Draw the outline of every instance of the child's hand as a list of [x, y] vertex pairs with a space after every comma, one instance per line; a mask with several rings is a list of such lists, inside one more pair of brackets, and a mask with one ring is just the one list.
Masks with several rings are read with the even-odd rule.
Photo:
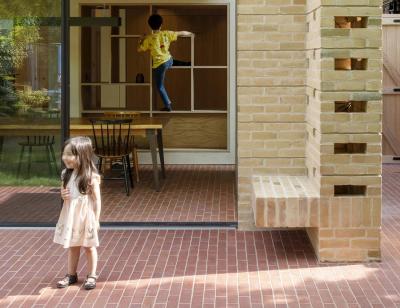
[[143, 44], [142, 43], [146, 37], [146, 34], [144, 34], [140, 36], [139, 40], [139, 44]]
[[70, 200], [70, 193], [69, 188], [63, 189], [65, 188], [61, 188], [61, 196], [64, 201], [66, 201]]

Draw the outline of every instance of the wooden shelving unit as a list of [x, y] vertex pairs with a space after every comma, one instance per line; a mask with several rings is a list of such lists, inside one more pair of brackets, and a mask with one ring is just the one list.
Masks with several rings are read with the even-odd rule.
[[[228, 112], [228, 73], [229, 69], [227, 63], [227, 7], [220, 5], [205, 6], [163, 5], [112, 5], [100, 10], [95, 6], [85, 5], [81, 7], [81, 16], [119, 16], [122, 21], [121, 27], [82, 28], [81, 92], [83, 113], [100, 113], [106, 110], [125, 110], [146, 112], [151, 115], [156, 114], [163, 105], [161, 100], [153, 85], [150, 54], [137, 52], [138, 39], [144, 34], [149, 32], [147, 21], [148, 16], [153, 13], [158, 13], [164, 17], [163, 29], [176, 31], [183, 30], [194, 32], [196, 36], [184, 37], [179, 37], [177, 41], [172, 43], [170, 49], [171, 53], [175, 59], [191, 62], [191, 66], [174, 66], [167, 73], [165, 85], [173, 105], [173, 113], [214, 113], [219, 114]], [[136, 77], [139, 73], [144, 76], [144, 83], [136, 83]]]

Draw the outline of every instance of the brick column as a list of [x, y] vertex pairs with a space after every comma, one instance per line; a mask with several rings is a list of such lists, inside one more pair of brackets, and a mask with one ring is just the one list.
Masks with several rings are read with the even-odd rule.
[[244, 230], [254, 229], [254, 216], [250, 205], [251, 193], [251, 176], [276, 174], [291, 175], [305, 175], [305, 110], [306, 106], [305, 85], [306, 70], [305, 49], [305, 0], [237, 0], [237, 66], [238, 138], [237, 142], [238, 154], [238, 213], [239, 229]]
[[306, 152], [306, 162], [308, 174], [320, 191], [320, 213], [319, 228], [311, 228], [307, 230], [316, 252], [321, 261], [366, 261], [380, 258], [381, 196], [381, 97], [382, 63], [381, 40], [381, 1], [373, 0], [309, 0], [306, 8], [308, 29], [306, 43], [308, 63], [307, 86], [307, 94], [308, 100], [306, 116], [307, 133]]

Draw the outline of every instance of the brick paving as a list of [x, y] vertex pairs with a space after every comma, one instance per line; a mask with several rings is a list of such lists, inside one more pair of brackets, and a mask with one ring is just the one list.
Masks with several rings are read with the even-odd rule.
[[[135, 183], [135, 187], [130, 196], [126, 196], [123, 181], [103, 181], [102, 188], [103, 207], [101, 218], [101, 222], [237, 222], [237, 216], [235, 190], [235, 175], [234, 166], [230, 165], [170, 165], [166, 166], [167, 179], [164, 181], [160, 192], [156, 192], [153, 188], [153, 176], [151, 166], [145, 165], [141, 167], [139, 183]], [[0, 187], [0, 224], [5, 222], [32, 223], [55, 223], [58, 217], [60, 209], [60, 197], [58, 188], [40, 187]]]
[[99, 265], [100, 277], [97, 289], [90, 291], [82, 290], [81, 283], [86, 272], [84, 261], [79, 267], [80, 283], [65, 290], [54, 289], [54, 283], [65, 273], [66, 251], [51, 242], [53, 232], [46, 230], [0, 230], [0, 307], [7, 307], [220, 307], [400, 307], [400, 192], [398, 188], [400, 177], [400, 166], [388, 165], [384, 167], [383, 191], [384, 195], [382, 245], [383, 262], [378, 263], [356, 264], [318, 264], [305, 233], [300, 230], [286, 231], [245, 232], [229, 230], [102, 230]]

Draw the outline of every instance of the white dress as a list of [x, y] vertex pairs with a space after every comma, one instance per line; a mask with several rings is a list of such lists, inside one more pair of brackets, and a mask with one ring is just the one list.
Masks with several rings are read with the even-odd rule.
[[[66, 187], [69, 188], [71, 197], [69, 201], [64, 201], [64, 202], [56, 228], [54, 238], [54, 242], [60, 244], [65, 248], [76, 246], [92, 247], [99, 245], [96, 217], [95, 216], [95, 205], [92, 199], [88, 195], [84, 195], [79, 192], [78, 185], [75, 172], [74, 171]], [[96, 174], [93, 174], [92, 183], [96, 181], [100, 182], [100, 176]]]

